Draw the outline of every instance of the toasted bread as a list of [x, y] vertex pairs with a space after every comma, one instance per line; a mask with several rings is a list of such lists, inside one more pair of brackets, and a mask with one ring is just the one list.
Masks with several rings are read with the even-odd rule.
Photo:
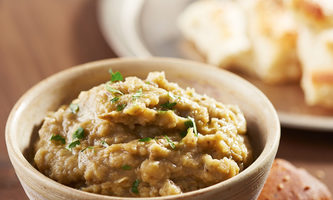
[[305, 100], [308, 105], [319, 105], [325, 107], [333, 107], [333, 0], [227, 0], [223, 1], [213, 0], [200, 0], [187, 7], [180, 17], [179, 24], [180, 29], [187, 40], [191, 41], [199, 52], [205, 56], [207, 62], [224, 68], [237, 68], [248, 74], [255, 75], [266, 83], [280, 83], [300, 81], [305, 94]]
[[298, 54], [302, 64], [303, 70], [301, 85], [304, 91], [305, 97], [306, 102], [310, 105], [319, 105], [327, 107], [333, 107], [333, 28], [325, 30], [319, 32], [311, 30], [307, 28], [303, 28], [300, 32], [300, 36], [298, 42]]
[[253, 56], [257, 66], [252, 66], [260, 78], [266, 82], [273, 83], [296, 81], [300, 79], [301, 73], [300, 65], [297, 57], [296, 48], [296, 43], [298, 34], [297, 29], [297, 25], [292, 14], [282, 0], [254, 0], [255, 3], [250, 7], [246, 9], [249, 16], [249, 34], [253, 47]]
[[274, 162], [267, 180], [266, 181], [264, 187], [259, 196], [258, 200], [303, 200], [307, 199], [320, 200], [331, 200], [332, 196], [326, 186], [318, 180], [303, 169], [299, 169], [294, 166], [286, 160], [276, 159]]
[[195, 44], [195, 47], [205, 56], [208, 63], [219, 66], [223, 68], [237, 68], [249, 74], [254, 74], [265, 82], [272, 83], [277, 83], [295, 81], [300, 80], [301, 72], [296, 53], [296, 49], [297, 31], [292, 16], [286, 10], [283, 4], [278, 0], [232, 1], [207, 0], [195, 2], [185, 9], [179, 19], [179, 26], [181, 31], [185, 38]]
[[[250, 56], [251, 44], [247, 35], [246, 17], [240, 6], [236, 2], [231, 1], [202, 0], [193, 3], [185, 9], [179, 18], [179, 23], [178, 23], [180, 30], [186, 39], [193, 43], [198, 51], [205, 56], [207, 62], [214, 65], [224, 68], [230, 68], [234, 66], [252, 66]], [[245, 67], [246, 69], [250, 69], [250, 67]]]
[[305, 23], [313, 29], [324, 29], [329, 28], [333, 26], [333, 1], [331, 0], [283, 0], [287, 2], [294, 11], [299, 21]]

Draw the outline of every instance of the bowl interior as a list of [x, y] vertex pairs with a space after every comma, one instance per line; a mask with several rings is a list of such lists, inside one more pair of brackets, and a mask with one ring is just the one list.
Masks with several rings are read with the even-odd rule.
[[137, 76], [144, 79], [150, 71], [164, 71], [168, 80], [179, 83], [181, 87], [194, 87], [198, 93], [207, 95], [215, 98], [225, 104], [238, 104], [246, 117], [250, 141], [254, 150], [254, 158], [256, 159], [265, 151], [269, 155], [269, 146], [275, 150], [273, 157], [275, 156], [279, 138], [279, 123], [274, 109], [265, 96], [258, 90], [244, 80], [228, 72], [221, 70], [202, 64], [174, 59], [151, 59], [147, 60], [143, 59], [114, 59], [90, 63], [72, 68], [44, 80], [27, 92], [19, 101], [14, 108], [7, 123], [6, 138], [8, 148], [11, 159], [14, 157], [28, 164], [27, 160], [31, 161], [32, 157], [31, 153], [32, 147], [31, 143], [38, 138], [38, 130], [43, 119], [49, 111], [54, 111], [58, 109], [60, 105], [67, 104], [72, 100], [77, 97], [80, 91], [89, 89], [94, 86], [109, 80], [110, 76], [108, 71], [111, 67], [113, 71], [120, 71], [125, 77], [130, 76]]

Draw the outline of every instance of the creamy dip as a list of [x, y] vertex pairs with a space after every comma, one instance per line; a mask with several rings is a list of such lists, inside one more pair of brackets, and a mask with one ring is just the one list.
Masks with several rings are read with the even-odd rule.
[[62, 106], [56, 111], [48, 114], [39, 132], [40, 140], [36, 143], [34, 161], [37, 169], [47, 176], [63, 184], [85, 191], [106, 195], [132, 197], [152, 197], [178, 194], [206, 187], [217, 183], [237, 175], [252, 162], [252, 152], [246, 134], [246, 122], [244, 116], [238, 107], [234, 105], [225, 105], [205, 95], [198, 94], [191, 88], [182, 89], [175, 83], [171, 83], [167, 81], [163, 72], [151, 72], [145, 80], [134, 77], [128, 77], [123, 81], [121, 73], [112, 73], [112, 81], [99, 85], [87, 91], [82, 91], [77, 99], [73, 100], [70, 105]]

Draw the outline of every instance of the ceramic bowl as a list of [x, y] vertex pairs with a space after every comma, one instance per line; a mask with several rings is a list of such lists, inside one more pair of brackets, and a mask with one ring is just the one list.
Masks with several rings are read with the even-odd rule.
[[226, 199], [231, 200], [256, 199], [267, 177], [278, 148], [280, 133], [279, 121], [275, 110], [265, 95], [247, 81], [231, 73], [206, 64], [170, 58], [149, 58], [145, 59], [135, 58], [127, 58], [125, 59], [109, 59], [85, 64], [62, 71], [40, 82], [22, 96], [11, 111], [6, 126], [6, 142], [9, 156], [18, 177], [26, 193], [30, 199], [65, 200], [73, 199], [82, 200], [92, 200], [101, 199], [105, 200], [118, 199], [130, 199], [95, 194], [82, 191], [63, 185], [47, 177], [38, 171], [32, 164], [32, 144], [38, 136], [38, 130], [48, 111], [56, 111], [61, 104], [67, 104], [78, 95], [80, 91], [87, 90], [96, 85], [105, 82], [109, 79], [108, 69], [119, 71], [125, 76], [137, 76], [144, 79], [150, 71], [165, 71], [167, 79], [178, 83], [183, 87], [189, 86], [195, 88], [198, 93], [209, 95], [226, 104], [238, 104], [246, 117], [249, 137], [254, 150], [255, 160], [251, 165], [239, 174], [227, 180], [206, 188], [178, 195], [152, 198], [157, 200], [168, 199]]

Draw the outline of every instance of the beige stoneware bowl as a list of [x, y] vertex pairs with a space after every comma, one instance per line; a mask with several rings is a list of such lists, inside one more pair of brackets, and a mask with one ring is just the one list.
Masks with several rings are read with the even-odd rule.
[[82, 200], [92, 200], [101, 199], [105, 200], [116, 199], [131, 199], [99, 195], [81, 191], [61, 184], [45, 176], [32, 166], [31, 144], [38, 136], [38, 129], [47, 112], [57, 110], [60, 105], [68, 103], [78, 95], [80, 91], [89, 89], [94, 86], [109, 80], [108, 68], [119, 71], [125, 76], [137, 76], [144, 79], [150, 71], [165, 71], [167, 79], [178, 83], [183, 87], [189, 86], [195, 88], [198, 93], [209, 95], [224, 103], [237, 104], [244, 113], [247, 120], [249, 138], [254, 149], [255, 160], [251, 165], [235, 177], [206, 188], [178, 195], [153, 198], [151, 199], [210, 199], [229, 200], [256, 199], [267, 177], [278, 148], [280, 136], [280, 127], [278, 117], [272, 105], [262, 92], [243, 79], [229, 72], [204, 64], [184, 60], [165, 58], [150, 58], [146, 59], [129, 58], [125, 59], [111, 59], [94, 62], [74, 67], [58, 73], [40, 82], [23, 95], [13, 108], [8, 119], [6, 127], [6, 141], [8, 152], [16, 173], [26, 193], [30, 199], [67, 200], [73, 199]]

